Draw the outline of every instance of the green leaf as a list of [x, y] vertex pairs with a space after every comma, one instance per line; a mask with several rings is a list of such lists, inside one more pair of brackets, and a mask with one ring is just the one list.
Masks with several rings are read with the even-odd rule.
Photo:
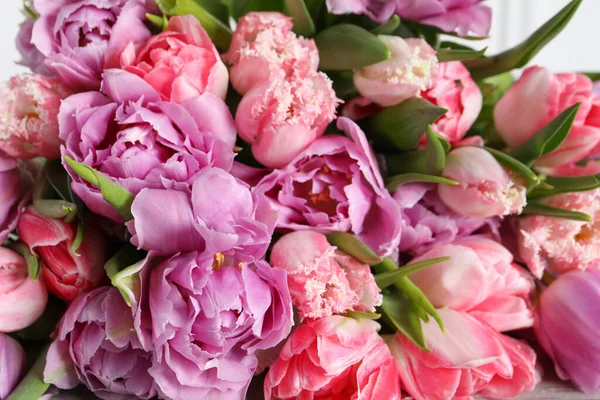
[[314, 38], [319, 52], [320, 59], [319, 68], [323, 70], [349, 70], [363, 67], [389, 59], [391, 55], [390, 51], [385, 44], [372, 33], [358, 26], [349, 24], [339, 24], [326, 29], [322, 31]]
[[315, 33], [315, 26], [304, 1], [305, 0], [284, 0], [284, 13], [289, 16], [292, 17], [294, 26], [293, 31], [297, 34], [306, 37], [312, 37]]
[[488, 46], [480, 50], [455, 49], [451, 48], [442, 48], [437, 51], [437, 57], [440, 62], [458, 61], [462, 61], [476, 59], [483, 57], [488, 48]]
[[594, 220], [590, 215], [580, 212], [554, 207], [539, 203], [529, 202], [523, 211], [522, 215], [540, 215], [545, 216], [565, 219], [578, 221], [591, 222]]
[[397, 281], [415, 272], [430, 266], [441, 262], [450, 260], [450, 257], [440, 257], [426, 260], [415, 263], [409, 264], [403, 267], [391, 271], [378, 274], [375, 275], [375, 280], [377, 284], [380, 289], [384, 289], [392, 285], [396, 284]]
[[385, 320], [395, 329], [402, 333], [423, 350], [429, 351], [423, 332], [421, 323], [420, 312], [417, 305], [412, 302], [405, 294], [384, 294], [381, 310]]
[[548, 177], [544, 182], [551, 187], [547, 188], [538, 187], [527, 194], [529, 199], [546, 197], [562, 193], [577, 192], [588, 191], [600, 188], [600, 174], [596, 175], [574, 177]]
[[112, 285], [118, 289], [126, 302], [130, 307], [133, 302], [139, 299], [140, 285], [139, 273], [141, 270], [143, 256], [133, 246], [126, 244], [103, 266], [110, 280]]
[[34, 281], [38, 278], [41, 271], [41, 265], [39, 260], [37, 256], [33, 254], [28, 246], [21, 242], [12, 242], [8, 247], [14, 251], [22, 256], [25, 260], [27, 265], [28, 275], [30, 279]]
[[75, 256], [79, 256], [78, 252], [77, 251], [80, 247], [83, 241], [85, 234], [85, 229], [84, 225], [80, 222], [77, 229], [76, 235], [71, 247], [71, 251]]
[[428, 126], [432, 124], [448, 111], [447, 110], [436, 106], [424, 99], [420, 98], [412, 98], [397, 105], [390, 107], [384, 109], [373, 116], [366, 119], [364, 123], [365, 130], [373, 135], [372, 139], [379, 142], [379, 147], [384, 147], [388, 148], [388, 152], [395, 150], [407, 151], [416, 149], [421, 139], [427, 130]]
[[593, 81], [599, 81], [600, 79], [600, 72], [582, 72], [580, 73], [588, 77]]
[[133, 219], [131, 212], [131, 206], [135, 196], [127, 189], [113, 182], [105, 175], [93, 169], [86, 164], [80, 163], [65, 155], [64, 159], [71, 169], [83, 179], [100, 190], [104, 199], [115, 208], [126, 221]]
[[208, 11], [197, 2], [193, 0], [154, 0], [162, 12], [170, 16], [181, 16], [190, 14], [198, 19], [216, 46], [223, 51], [228, 49], [232, 37], [232, 33], [228, 26]]
[[333, 83], [333, 88], [338, 98], [346, 100], [359, 96], [359, 94], [354, 84], [353, 77], [353, 73], [350, 71], [332, 71], [327, 74]]
[[558, 148], [566, 138], [574, 121], [581, 103], [578, 103], [565, 110], [544, 127], [537, 132], [526, 142], [520, 146], [512, 150], [509, 155], [525, 164], [532, 165], [534, 161], [546, 154], [550, 153]]
[[50, 386], [50, 382], [44, 382], [44, 370], [46, 363], [46, 358], [49, 346], [46, 346], [39, 355], [30, 370], [6, 399], [7, 400], [24, 400], [39, 399], [47, 390]]
[[579, 7], [582, 0], [573, 0], [523, 42], [513, 48], [492, 57], [468, 61], [465, 63], [470, 70], [473, 78], [478, 80], [514, 69], [523, 67], [542, 49], [564, 29]]
[[401, 186], [405, 184], [417, 182], [429, 183], [446, 184], [454, 186], [458, 185], [458, 182], [442, 177], [438, 176], [434, 176], [417, 173], [406, 173], [404, 174], [396, 175], [388, 178], [386, 181], [386, 189], [390, 192], [394, 192]]
[[331, 232], [326, 235], [328, 241], [332, 246], [336, 246], [339, 250], [344, 252], [353, 257], [358, 261], [364, 264], [372, 265], [380, 263], [382, 260], [370, 247], [351, 234], [343, 232]]
[[363, 312], [350, 310], [343, 314], [344, 316], [356, 319], [365, 319], [376, 320], [380, 318], [381, 316], [380, 314], [372, 312]]
[[167, 28], [168, 24], [168, 19], [166, 15], [162, 14], [161, 16], [152, 14], [147, 12], [146, 17], [158, 30], [162, 32], [163, 31]]
[[509, 155], [498, 150], [487, 147], [484, 147], [484, 149], [494, 156], [498, 162], [507, 168], [518, 174], [526, 180], [526, 186], [528, 189], [533, 188], [541, 184], [541, 180], [529, 167], [518, 160], [515, 159]]
[[445, 169], [446, 163], [446, 150], [438, 134], [434, 132], [430, 125], [429, 127], [428, 125], [426, 135], [427, 139], [426, 150], [426, 158], [425, 173], [429, 175], [441, 175]]
[[387, 35], [391, 34], [397, 29], [400, 24], [401, 21], [399, 16], [395, 14], [392, 17], [388, 22], [373, 29], [371, 32], [376, 35]]

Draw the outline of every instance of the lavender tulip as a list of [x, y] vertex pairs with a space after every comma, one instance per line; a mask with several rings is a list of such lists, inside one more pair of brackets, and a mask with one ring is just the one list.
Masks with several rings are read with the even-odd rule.
[[19, 382], [25, 372], [26, 362], [25, 352], [19, 342], [7, 335], [0, 333], [0, 400], [4, 400], [10, 395], [12, 391]]

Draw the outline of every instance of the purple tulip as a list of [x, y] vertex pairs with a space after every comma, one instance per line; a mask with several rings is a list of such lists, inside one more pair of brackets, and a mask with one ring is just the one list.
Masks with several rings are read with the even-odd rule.
[[156, 396], [156, 390], [152, 379], [148, 371], [152, 364], [152, 354], [143, 349], [134, 329], [132, 313], [117, 289], [113, 287], [102, 287], [77, 298], [69, 307], [59, 325], [57, 340], [51, 345], [47, 356], [44, 377], [45, 381], [63, 389], [70, 389], [82, 382], [99, 397], [110, 400], [139, 398], [148, 399]]
[[132, 212], [134, 219], [127, 224], [132, 235], [132, 243], [140, 248], [164, 255], [170, 255], [180, 252], [202, 251], [223, 254], [228, 257], [233, 257], [235, 263], [257, 260], [264, 256], [271, 241], [271, 236], [277, 216], [263, 195], [251, 192], [249, 186], [223, 170], [216, 168], [206, 168], [199, 172], [192, 186], [191, 195], [175, 190], [143, 189], [136, 197], [132, 206]]
[[26, 366], [26, 356], [24, 351], [19, 342], [7, 335], [0, 333], [0, 400], [4, 400], [8, 397], [24, 375]]
[[[159, 93], [141, 78], [136, 75], [120, 70], [113, 69], [105, 72], [102, 88], [107, 97], [98, 91], [76, 94], [64, 100], [59, 114], [60, 136], [65, 142], [62, 153], [103, 173], [136, 195], [144, 188], [168, 188], [189, 191], [189, 186], [199, 171], [208, 165], [230, 170], [234, 155], [233, 148], [236, 136], [233, 119], [225, 103], [213, 94], [205, 93], [193, 99], [178, 104], [162, 101]], [[94, 213], [108, 217], [116, 221], [122, 221], [120, 217], [110, 205], [104, 201], [100, 191], [72, 173], [74, 191]]]
[[48, 76], [54, 75], [53, 71], [45, 63], [46, 58], [31, 42], [32, 36], [32, 32], [35, 21], [31, 19], [27, 19], [19, 25], [19, 31], [16, 40], [16, 45], [17, 49], [23, 58], [18, 62], [19, 64], [30, 68], [33, 73]]
[[335, 231], [351, 232], [370, 246], [380, 255], [385, 256], [391, 255], [399, 244], [401, 219], [400, 209], [385, 188], [375, 159], [364, 134], [356, 124], [347, 118], [339, 118], [337, 126], [351, 138], [336, 135], [324, 136], [314, 142], [292, 162], [282, 169], [274, 171], [262, 179], [256, 187], [256, 191], [266, 194], [279, 214], [277, 227], [282, 229], [303, 230], [314, 230], [324, 233]]
[[32, 33], [31, 43], [46, 57], [45, 64], [57, 74], [67, 85], [76, 90], [97, 90], [100, 85], [103, 69], [118, 66], [120, 55], [126, 45], [132, 42], [135, 44], [145, 42], [151, 35], [150, 30], [144, 25], [146, 12], [152, 11], [146, 7], [146, 0], [104, 0], [100, 2], [96, 0], [34, 0], [34, 8], [40, 16], [35, 22]]
[[17, 227], [18, 219], [23, 208], [25, 199], [22, 197], [25, 188], [21, 172], [19, 171], [17, 161], [1, 152], [0, 153], [0, 186], [1, 190], [0, 199], [0, 245], [7, 239], [9, 234]]
[[155, 357], [150, 373], [163, 397], [175, 400], [212, 398], [211, 399], [243, 400], [250, 381], [258, 364], [256, 351], [272, 348], [288, 336], [292, 325], [292, 309], [285, 271], [273, 269], [264, 261], [236, 264], [232, 262], [233, 258], [208, 252], [181, 254], [167, 258], [155, 256], [152, 252], [138, 267], [141, 272], [141, 295], [136, 307], [136, 329], [145, 347], [154, 351]]
[[500, 224], [498, 218], [485, 218], [467, 217], [451, 211], [439, 198], [435, 189], [435, 185], [415, 183], [400, 186], [393, 195], [402, 211], [402, 234], [399, 248], [401, 252], [413, 255], [421, 255], [436, 245], [452, 243], [456, 239], [468, 236], [474, 233], [490, 233], [497, 238]]

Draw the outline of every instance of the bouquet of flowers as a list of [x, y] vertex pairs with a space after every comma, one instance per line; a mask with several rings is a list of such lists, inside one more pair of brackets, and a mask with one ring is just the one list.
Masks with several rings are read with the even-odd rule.
[[[0, 400], [50, 399], [76, 387], [103, 399], [338, 399], [360, 400], [510, 398], [532, 390], [552, 370], [586, 394], [600, 391], [600, 161], [600, 94], [593, 73], [554, 73], [529, 61], [567, 25], [582, 1], [573, 0], [518, 46], [492, 56], [477, 42], [489, 33], [492, 9], [479, 0], [27, 0], [17, 45], [31, 73], [13, 76], [0, 92]], [[546, 353], [554, 365], [538, 361]]]

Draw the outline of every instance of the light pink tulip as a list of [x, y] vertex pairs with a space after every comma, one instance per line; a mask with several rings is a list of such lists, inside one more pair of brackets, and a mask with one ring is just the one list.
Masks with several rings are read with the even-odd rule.
[[303, 78], [276, 79], [267, 81], [255, 87], [244, 96], [236, 112], [235, 121], [240, 137], [245, 141], [252, 144], [252, 153], [259, 162], [270, 168], [282, 168], [295, 158], [322, 134], [329, 123], [335, 119], [335, 111], [339, 101], [332, 87], [332, 83], [325, 74], [314, 72]]
[[405, 39], [395, 36], [379, 35], [378, 38], [386, 44], [391, 53], [391, 57], [387, 60], [361, 68], [354, 71], [354, 84], [361, 95], [370, 99], [382, 107], [393, 106], [413, 97], [417, 97], [420, 92], [429, 89], [437, 72], [438, 62], [435, 50], [423, 39]]
[[44, 311], [48, 298], [48, 294], [42, 279], [38, 279], [34, 281], [29, 278], [27, 265], [24, 259], [18, 254], [4, 247], [0, 247], [0, 305], [0, 332], [12, 332], [25, 328], [34, 322]]
[[494, 121], [499, 134], [509, 147], [514, 148], [526, 142], [536, 132], [569, 107], [579, 102], [582, 103], [568, 137], [557, 149], [539, 159], [536, 163], [537, 167], [552, 168], [576, 162], [584, 158], [598, 154], [596, 147], [600, 142], [600, 99], [592, 92], [592, 81], [584, 75], [569, 73], [553, 74], [546, 69], [538, 66], [533, 66], [524, 71], [523, 75], [505, 94], [497, 104], [494, 110]]
[[0, 86], [0, 150], [15, 158], [31, 158], [35, 157], [58, 158], [60, 154], [60, 143], [58, 121], [57, 117], [61, 102], [69, 93], [60, 81], [39, 75], [23, 74], [12, 77], [6, 85]]
[[513, 256], [508, 250], [495, 241], [481, 237], [471, 237], [456, 241], [451, 244], [437, 246], [410, 263], [440, 257], [451, 257], [450, 260], [438, 263], [420, 271], [411, 274], [410, 278], [423, 292], [435, 307], [446, 307], [459, 311], [467, 312], [500, 331], [509, 331], [533, 326], [532, 300], [535, 288], [533, 280], [522, 268], [513, 263]]
[[457, 181], [459, 186], [445, 185], [438, 185], [438, 192], [440, 199], [452, 210], [460, 214], [471, 217], [485, 217], [502, 216], [520, 213], [526, 204], [526, 190], [524, 186], [512, 178], [509, 174], [490, 153], [480, 147], [460, 147], [451, 151], [447, 157], [447, 163], [443, 173], [444, 177]]
[[600, 189], [592, 191], [560, 194], [541, 200], [544, 204], [555, 207], [568, 209], [585, 213], [593, 218], [593, 222], [579, 221], [541, 216], [527, 216], [519, 220], [519, 234], [518, 239], [521, 258], [536, 277], [541, 278], [545, 269], [549, 269], [552, 273], [563, 273], [573, 270], [581, 270], [600, 267]]
[[600, 349], [598, 345], [598, 332], [600, 328], [600, 317], [598, 311], [598, 304], [600, 300], [600, 271], [574, 271], [561, 276], [555, 281], [542, 293], [537, 310], [535, 329], [536, 336], [544, 349], [554, 360], [556, 373], [563, 380], [569, 379], [581, 390], [587, 394], [600, 393]]
[[386, 341], [396, 362], [403, 387], [415, 400], [471, 399], [475, 394], [488, 398], [505, 399], [515, 397], [522, 393], [533, 390], [538, 380], [535, 370], [536, 354], [527, 344], [503, 335], [488, 325], [467, 314], [449, 309], [439, 309], [439, 313], [444, 322], [446, 333], [442, 332], [436, 323], [423, 324], [424, 334], [431, 352], [427, 352], [419, 348], [401, 333], [387, 337]]
[[0, 244], [4, 243], [12, 231], [17, 227], [18, 220], [24, 206], [25, 202], [29, 200], [28, 196], [24, 196], [27, 189], [26, 181], [23, 179], [24, 175], [20, 169], [17, 160], [7, 156], [0, 151]]
[[293, 304], [298, 309], [300, 317], [313, 319], [325, 317], [334, 314], [340, 314], [350, 310], [375, 312], [375, 307], [381, 304], [382, 298], [369, 266], [362, 264], [350, 256], [338, 250], [329, 244], [324, 234], [313, 231], [296, 231], [285, 235], [274, 244], [271, 254], [271, 263], [273, 267], [286, 270]]
[[19, 342], [7, 335], [0, 333], [0, 400], [6, 400], [8, 397], [24, 375], [27, 363], [25, 351]]
[[241, 18], [233, 35], [229, 50], [222, 58], [231, 66], [230, 73], [232, 85], [242, 96], [255, 86], [267, 80], [282, 76], [287, 77], [295, 76], [301, 78], [317, 70], [319, 62], [319, 56], [314, 40], [298, 38], [292, 31], [293, 25], [291, 18], [276, 12], [251, 12]]
[[161, 33], [152, 37], [142, 47], [136, 47], [132, 42], [126, 47], [120, 58], [122, 68], [141, 77], [159, 92], [164, 100], [180, 103], [197, 97], [204, 93], [212, 93], [225, 100], [228, 83], [228, 72], [210, 38], [197, 19], [190, 15], [170, 18], [167, 29]]
[[279, 357], [271, 367], [265, 378], [264, 388], [266, 400], [318, 399], [399, 400], [401, 395], [398, 374], [389, 350], [377, 332], [379, 325], [372, 320], [357, 320], [340, 316], [331, 316], [302, 325], [292, 333], [280, 353]]

